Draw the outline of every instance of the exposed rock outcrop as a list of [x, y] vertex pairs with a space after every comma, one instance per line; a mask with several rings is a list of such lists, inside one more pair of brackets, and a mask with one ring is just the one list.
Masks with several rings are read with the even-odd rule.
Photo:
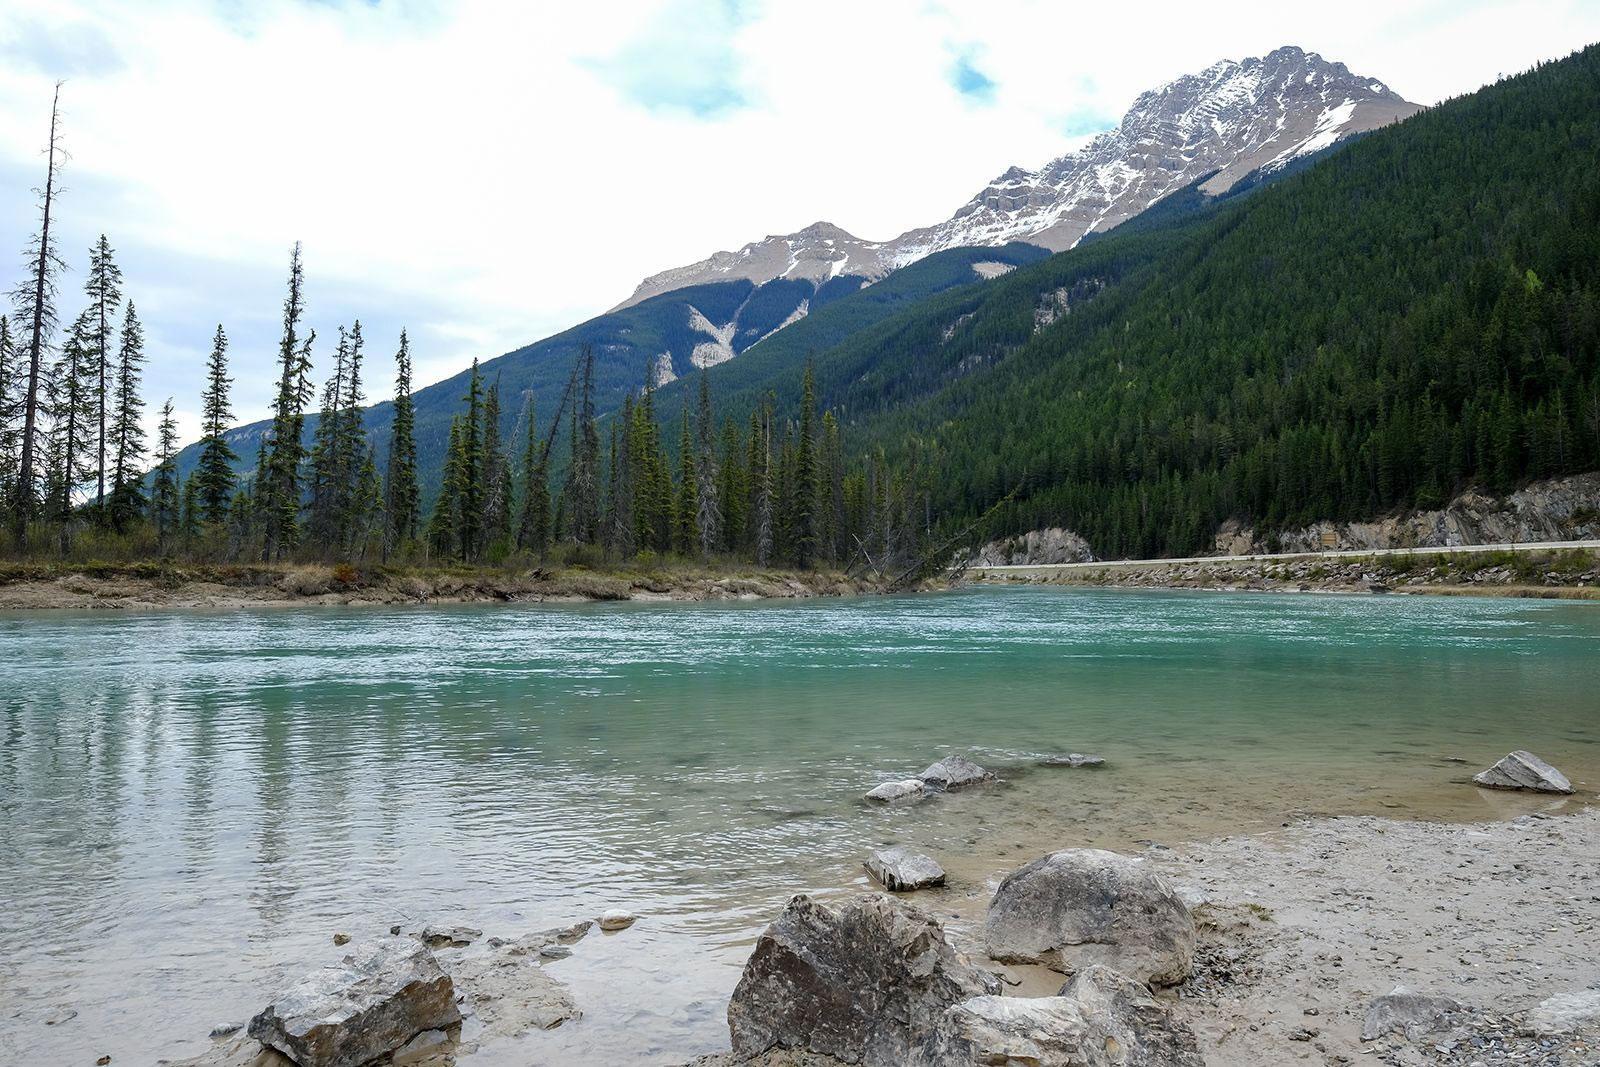
[[1087, 541], [1072, 531], [1057, 527], [1051, 527], [988, 542], [979, 549], [972, 561], [971, 566], [985, 567], [1015, 565], [1035, 565], [1094, 561], [1095, 557]]
[[1510, 753], [1490, 767], [1474, 776], [1473, 780], [1477, 785], [1488, 788], [1567, 794], [1574, 792], [1571, 782], [1558, 770], [1530, 752], [1518, 750]]
[[1070, 980], [1055, 997], [1025, 998], [986, 996], [969, 999], [949, 1009], [923, 1051], [923, 1062], [931, 1067], [984, 1067], [996, 1064], [1024, 1064], [1030, 1067], [1204, 1067], [1195, 1034], [1157, 1002], [1145, 987], [1108, 967], [1091, 966]]
[[249, 1037], [279, 1051], [303, 1067], [355, 1067], [399, 1049], [422, 1031], [448, 1028], [460, 1022], [452, 979], [441, 970], [431, 951], [421, 942], [408, 938], [382, 938], [336, 965], [314, 972], [276, 998], [248, 1024]]
[[905, 892], [942, 885], [947, 877], [944, 869], [931, 857], [898, 846], [873, 852], [864, 863], [865, 868], [887, 889], [896, 892]]
[[999, 992], [997, 979], [975, 968], [949, 945], [938, 922], [923, 912], [881, 894], [854, 899], [833, 910], [802, 894], [791, 898], [783, 913], [759, 938], [729, 1004], [728, 1019], [734, 1056], [749, 1058], [777, 1048], [830, 1056], [849, 1063], [898, 1067], [913, 1061], [916, 1051], [950, 1006], [973, 997]]
[[1004, 962], [1039, 963], [1070, 974], [1094, 965], [1105, 965], [1146, 984], [1176, 984], [1191, 974], [1196, 942], [1195, 926], [1187, 906], [1169, 884], [1143, 860], [1097, 849], [1069, 849], [1047, 855], [1010, 874], [1000, 885], [988, 910], [984, 936], [990, 956]]

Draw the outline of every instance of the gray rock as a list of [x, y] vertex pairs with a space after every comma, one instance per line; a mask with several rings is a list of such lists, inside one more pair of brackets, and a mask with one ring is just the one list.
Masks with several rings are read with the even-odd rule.
[[1450, 998], [1429, 996], [1412, 992], [1398, 985], [1391, 993], [1375, 998], [1368, 1006], [1361, 1033], [1361, 1041], [1371, 1041], [1398, 1031], [1413, 1041], [1427, 1034], [1447, 1029], [1456, 1017], [1467, 1010], [1466, 1006]]
[[1140, 859], [1096, 849], [1069, 849], [1050, 854], [1012, 873], [1000, 885], [989, 908], [984, 934], [990, 957], [1009, 963], [1040, 963], [1068, 974], [1100, 963], [1146, 984], [1173, 985], [1191, 974], [1197, 934], [1188, 908], [1169, 884]]
[[887, 849], [874, 851], [865, 862], [866, 869], [889, 891], [902, 892], [943, 885], [946, 878], [945, 870], [930, 857], [897, 846]]
[[729, 1003], [728, 1018], [734, 1056], [749, 1058], [776, 1048], [833, 1057], [849, 1063], [898, 1067], [912, 1061], [914, 1049], [931, 1033], [947, 1008], [970, 997], [999, 993], [999, 982], [976, 968], [950, 946], [939, 923], [922, 911], [879, 894], [853, 899], [835, 910], [803, 894], [792, 897], [782, 914], [759, 938]]
[[1074, 768], [1095, 768], [1102, 767], [1106, 761], [1100, 756], [1076, 753], [1069, 753], [1064, 755], [1051, 755], [1043, 757], [1038, 761], [1041, 766], [1062, 766]]
[[928, 792], [922, 779], [916, 778], [883, 783], [865, 794], [867, 800], [888, 803], [922, 798]]
[[1491, 767], [1474, 776], [1472, 781], [1485, 788], [1525, 790], [1550, 793], [1569, 794], [1574, 792], [1570, 782], [1562, 773], [1536, 756], [1524, 750], [1517, 750], [1507, 755]]
[[422, 941], [430, 947], [462, 947], [470, 944], [482, 935], [482, 930], [464, 926], [441, 927], [428, 925], [420, 934]]
[[536, 1030], [547, 1030], [580, 1017], [582, 1013], [569, 990], [547, 972], [532, 954], [504, 952], [470, 957], [452, 962], [452, 972], [473, 1015], [482, 1028], [476, 1036], [486, 1039], [517, 1036]]
[[954, 790], [991, 781], [996, 777], [966, 757], [959, 755], [951, 755], [927, 767], [919, 776], [922, 782], [937, 790]]
[[1040, 998], [976, 997], [949, 1008], [922, 1051], [922, 1062], [930, 1067], [982, 1067], [994, 1064], [1024, 1064], [1030, 1067], [1204, 1067], [1195, 1034], [1157, 1002], [1144, 986], [1108, 968], [1092, 965], [1066, 984], [1057, 996]]
[[431, 951], [417, 940], [393, 937], [381, 939], [337, 964], [313, 973], [274, 999], [270, 1005], [249, 1022], [248, 1036], [288, 1056], [302, 1067], [354, 1067], [398, 1049], [423, 1030], [449, 1028], [460, 1021], [451, 978], [440, 969]]
[[1527, 1028], [1540, 1036], [1570, 1033], [1577, 1030], [1600, 1026], [1600, 989], [1588, 989], [1576, 992], [1558, 994], [1546, 999], [1528, 1013]]

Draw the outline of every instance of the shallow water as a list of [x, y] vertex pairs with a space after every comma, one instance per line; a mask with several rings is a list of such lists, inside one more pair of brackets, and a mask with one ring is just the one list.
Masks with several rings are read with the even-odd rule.
[[[1600, 781], [1600, 605], [1515, 600], [982, 589], [935, 596], [730, 605], [616, 605], [14, 615], [0, 623], [0, 1062], [141, 1064], [203, 1050], [211, 1026], [248, 1018], [280, 982], [339, 956], [330, 934], [373, 935], [397, 923], [464, 922], [506, 936], [627, 907], [645, 916], [631, 931], [587, 938], [550, 972], [573, 986], [585, 1018], [472, 1057], [473, 1064], [677, 1062], [726, 1044], [723, 1010], [750, 941], [791, 892], [861, 889], [863, 851], [890, 841], [917, 844], [946, 862], [952, 885], [920, 899], [943, 914], [978, 912], [996, 874], [1054, 847], [1172, 841], [1275, 826], [1297, 811], [1487, 818], [1553, 804], [1465, 786], [1466, 774], [1518, 746], [1556, 763], [1586, 792]], [[861, 793], [956, 749], [1002, 771], [1002, 784], [888, 811], [864, 806]], [[1106, 755], [1103, 771], [1033, 767], [1036, 754], [1073, 750]]]

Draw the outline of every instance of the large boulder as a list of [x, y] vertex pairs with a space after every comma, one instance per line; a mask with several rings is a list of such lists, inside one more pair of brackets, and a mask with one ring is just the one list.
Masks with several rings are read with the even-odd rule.
[[1402, 1033], [1410, 1040], [1414, 1041], [1427, 1034], [1446, 1030], [1468, 1008], [1452, 998], [1423, 995], [1398, 986], [1390, 993], [1374, 998], [1368, 1005], [1361, 1033], [1361, 1041], [1372, 1041], [1393, 1033]]
[[1057, 996], [1040, 998], [976, 997], [949, 1008], [923, 1048], [922, 1062], [932, 1067], [977, 1067], [995, 1064], [1024, 1064], [1030, 1067], [1205, 1067], [1195, 1034], [1157, 1002], [1143, 985], [1108, 968], [1092, 965], [1069, 981]]
[[729, 1003], [728, 1018], [734, 1056], [748, 1058], [776, 1049], [831, 1056], [848, 1063], [899, 1067], [911, 1061], [914, 1048], [932, 1031], [947, 1008], [971, 997], [999, 992], [998, 980], [974, 967], [948, 944], [939, 923], [923, 912], [881, 894], [855, 898], [834, 910], [803, 894], [792, 897], [782, 914], [759, 938]]
[[996, 777], [971, 760], [961, 755], [950, 755], [926, 768], [918, 777], [928, 786], [936, 790], [954, 790], [991, 781]]
[[1522, 749], [1510, 753], [1492, 766], [1474, 776], [1473, 781], [1480, 786], [1497, 789], [1525, 790], [1569, 795], [1574, 792], [1571, 782], [1558, 770], [1533, 754]]
[[248, 1036], [284, 1054], [301, 1067], [356, 1067], [398, 1049], [422, 1031], [447, 1028], [461, 1022], [451, 978], [441, 970], [429, 947], [412, 938], [388, 937], [346, 957], [342, 963], [314, 972], [274, 999], [248, 1026]]
[[933, 858], [913, 852], [903, 847], [896, 847], [874, 851], [865, 862], [866, 869], [887, 889], [894, 892], [903, 892], [943, 885], [946, 878], [946, 872]]
[[991, 903], [985, 926], [985, 940], [991, 958], [1010, 963], [1039, 963], [1069, 974], [1100, 963], [1146, 984], [1166, 985], [1181, 982], [1191, 974], [1196, 940], [1195, 926], [1188, 908], [1172, 887], [1142, 860], [1098, 849], [1069, 849], [1050, 854], [1012, 873], [1000, 885]]

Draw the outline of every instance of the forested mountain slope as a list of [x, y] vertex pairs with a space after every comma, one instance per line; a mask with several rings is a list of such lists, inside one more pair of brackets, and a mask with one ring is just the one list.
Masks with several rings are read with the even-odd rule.
[[1591, 48], [1378, 131], [1244, 200], [1140, 232], [1110, 235], [973, 291], [936, 297], [814, 357], [821, 400], [841, 412], [850, 445], [885, 449], [893, 461], [921, 457], [932, 513], [956, 525], [1020, 486], [996, 533], [1065, 524], [1083, 534], [1102, 556], [1184, 553], [1205, 548], [1219, 522], [1236, 515], [1266, 529], [1438, 504], [1469, 483], [1504, 490], [1526, 479], [1600, 467], [1600, 48]]

